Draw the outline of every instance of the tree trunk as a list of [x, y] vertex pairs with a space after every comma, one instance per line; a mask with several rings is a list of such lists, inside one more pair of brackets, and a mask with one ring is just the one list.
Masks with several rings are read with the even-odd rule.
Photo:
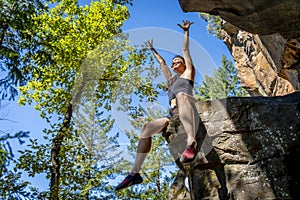
[[61, 145], [65, 137], [66, 133], [66, 132], [70, 126], [70, 122], [72, 117], [72, 104], [70, 104], [68, 108], [68, 110], [64, 118], [63, 124], [62, 125], [59, 131], [56, 136], [53, 140], [51, 150], [51, 156], [50, 160], [51, 164], [50, 170], [51, 174], [50, 193], [50, 199], [53, 200], [58, 200], [59, 198], [59, 191], [60, 171], [60, 165], [61, 167], [60, 160], [60, 153]]

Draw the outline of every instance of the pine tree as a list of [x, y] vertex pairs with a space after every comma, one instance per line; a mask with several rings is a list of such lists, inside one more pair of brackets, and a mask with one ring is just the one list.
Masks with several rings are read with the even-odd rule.
[[203, 86], [198, 87], [197, 98], [201, 100], [205, 100], [209, 99], [211, 100], [220, 99], [232, 96], [236, 96], [240, 97], [248, 95], [247, 94], [246, 90], [241, 87], [241, 84], [237, 74], [237, 72], [233, 65], [231, 61], [229, 60], [223, 55], [222, 58], [222, 66], [216, 69], [214, 73], [214, 77], [204, 76]]

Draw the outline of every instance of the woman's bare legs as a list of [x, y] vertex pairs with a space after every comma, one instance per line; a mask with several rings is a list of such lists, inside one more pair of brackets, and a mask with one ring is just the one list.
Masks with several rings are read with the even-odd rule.
[[196, 142], [195, 135], [196, 133], [195, 128], [196, 130], [195, 121], [194, 110], [192, 106], [192, 103], [194, 102], [191, 102], [193, 97], [191, 97], [188, 95], [182, 92], [180, 92], [176, 95], [178, 110], [179, 114], [179, 118], [183, 125], [187, 135], [187, 145], [191, 145], [194, 142]]
[[163, 118], [157, 119], [153, 121], [148, 123], [143, 126], [139, 141], [138, 146], [137, 152], [134, 165], [131, 171], [131, 173], [132, 175], [139, 172], [143, 163], [149, 152], [151, 148], [152, 136], [157, 133], [158, 133], [163, 130], [164, 127], [168, 125], [169, 121], [169, 119], [165, 117]]

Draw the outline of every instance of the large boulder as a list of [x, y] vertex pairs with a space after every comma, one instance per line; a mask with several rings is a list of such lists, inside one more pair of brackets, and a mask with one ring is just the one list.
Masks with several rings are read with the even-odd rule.
[[[269, 97], [244, 97], [240, 98], [234, 97], [225, 99], [210, 101], [200, 101], [196, 103], [196, 108], [201, 119], [197, 133], [198, 149], [199, 151], [194, 162], [187, 164], [183, 164], [179, 162], [179, 156], [182, 152], [186, 144], [186, 135], [181, 123], [175, 123], [178, 125], [172, 135], [168, 137], [170, 151], [181, 170], [180, 171], [170, 190], [169, 199], [295, 199], [300, 196], [300, 173], [298, 173], [300, 157], [300, 92], [296, 92], [285, 96]], [[187, 177], [189, 181], [188, 187], [184, 182]], [[170, 119], [176, 121], [179, 119]]]
[[262, 35], [270, 35], [276, 33], [278, 33], [287, 39], [296, 38], [300, 36], [300, 0], [254, 0], [219, 0], [215, 1], [209, 0], [178, 0], [184, 12], [201, 12], [219, 16], [223, 19], [241, 29], [251, 33]]

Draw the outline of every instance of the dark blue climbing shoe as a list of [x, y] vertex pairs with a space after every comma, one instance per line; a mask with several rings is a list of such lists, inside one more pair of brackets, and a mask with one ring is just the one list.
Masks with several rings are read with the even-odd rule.
[[136, 174], [132, 176], [133, 175], [128, 175], [116, 188], [115, 190], [120, 190], [136, 184], [139, 184], [143, 182], [143, 180], [139, 173], [136, 173]]

